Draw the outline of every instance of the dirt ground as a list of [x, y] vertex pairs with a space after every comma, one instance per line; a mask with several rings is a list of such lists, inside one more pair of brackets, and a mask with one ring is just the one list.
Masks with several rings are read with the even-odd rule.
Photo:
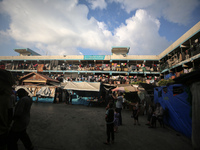
[[[64, 103], [57, 104], [41, 103], [33, 103], [31, 110], [31, 121], [28, 127], [27, 131], [33, 143], [36, 150], [104, 150], [110, 149], [117, 150], [127, 150], [131, 149], [138, 150], [155, 150], [153, 149], [162, 150], [184, 150], [182, 149], [192, 150], [191, 140], [169, 128], [161, 128], [158, 124], [156, 129], [148, 128], [146, 120], [146, 115], [142, 116], [139, 116], [139, 120], [142, 126], [134, 125], [131, 116], [131, 111], [127, 109], [123, 110], [122, 111], [123, 126], [119, 126], [119, 132], [115, 134], [115, 143], [111, 145], [107, 145], [103, 144], [106, 140], [105, 112], [105, 107], [90, 107], [79, 105], [67, 105]], [[25, 150], [23, 145], [19, 140], [18, 144], [19, 146], [19, 150]]]

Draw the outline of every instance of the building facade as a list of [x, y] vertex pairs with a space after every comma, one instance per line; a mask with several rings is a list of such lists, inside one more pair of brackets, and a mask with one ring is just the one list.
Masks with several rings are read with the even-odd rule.
[[149, 80], [156, 79], [163, 75], [164, 78], [171, 78], [177, 77], [184, 73], [186, 73], [199, 68], [200, 56], [200, 22], [199, 22], [194, 26], [160, 54], [158, 55], [128, 55], [130, 47], [112, 47], [112, 55], [74, 55], [52, 56], [42, 56], [28, 48], [22, 49], [16, 49], [14, 50], [20, 54], [20, 56], [0, 56], [0, 68], [10, 70], [14, 75], [18, 75], [20, 76], [32, 72], [36, 72], [47, 75], [55, 77], [56, 76], [61, 76], [65, 78], [79, 78], [91, 76], [93, 77], [96, 76], [101, 77], [105, 76], [110, 78], [114, 78], [116, 76], [122, 76], [126, 78], [134, 79], [140, 76], [142, 79]]

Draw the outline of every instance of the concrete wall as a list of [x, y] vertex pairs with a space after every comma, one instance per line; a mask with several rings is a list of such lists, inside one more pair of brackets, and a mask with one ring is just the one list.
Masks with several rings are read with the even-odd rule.
[[195, 34], [199, 32], [200, 32], [200, 21], [189, 30], [184, 34], [177, 40], [171, 45], [160, 54], [159, 55], [159, 59], [160, 59], [166, 55], [177, 47], [181, 45], [181, 44], [187, 40]]

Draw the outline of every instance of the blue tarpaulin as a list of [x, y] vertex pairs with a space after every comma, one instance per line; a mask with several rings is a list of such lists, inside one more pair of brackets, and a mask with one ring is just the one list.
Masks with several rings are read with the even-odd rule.
[[159, 87], [154, 88], [154, 103], [159, 102], [164, 109], [167, 110], [167, 114], [164, 118], [164, 123], [171, 127], [175, 130], [181, 133], [190, 138], [191, 138], [192, 128], [191, 110], [191, 106], [189, 102], [188, 103], [188, 98], [187, 87], [180, 84], [176, 84], [172, 85]]
[[84, 97], [80, 98], [76, 98], [72, 99], [72, 104], [77, 105], [87, 105], [90, 103], [86, 100], [90, 99], [87, 97]]
[[[47, 98], [38, 97], [38, 101], [38, 102], [49, 103], [53, 103], [54, 101], [54, 97], [45, 97]], [[35, 102], [37, 98], [37, 97], [32, 97], [32, 100]]]

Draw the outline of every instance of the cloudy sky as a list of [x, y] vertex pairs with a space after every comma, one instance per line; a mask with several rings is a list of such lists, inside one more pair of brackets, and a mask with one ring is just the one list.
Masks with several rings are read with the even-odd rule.
[[159, 54], [197, 23], [200, 21], [200, 0], [55, 0], [0, 0], [0, 56], [14, 56], [19, 55], [12, 49], [17, 48], [29, 48], [43, 55], [110, 55], [112, 46], [126, 46], [130, 47], [129, 54], [136, 55], [155, 55]]

